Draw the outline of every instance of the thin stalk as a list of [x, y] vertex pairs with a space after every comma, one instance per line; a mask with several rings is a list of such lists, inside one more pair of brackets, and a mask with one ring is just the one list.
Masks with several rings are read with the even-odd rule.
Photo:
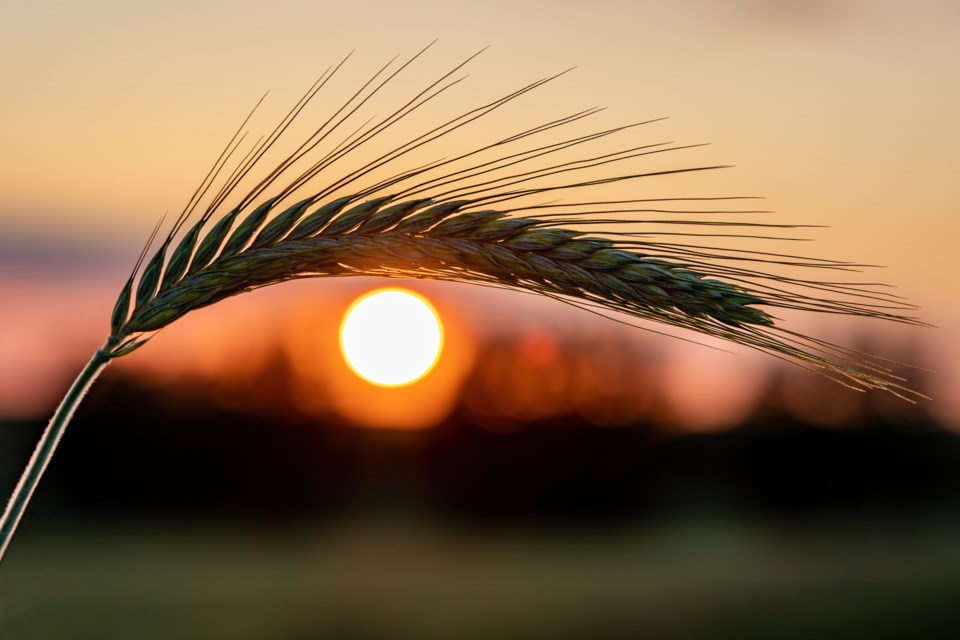
[[10, 498], [0, 523], [0, 561], [2, 561], [11, 539], [31, 498], [33, 493], [77, 407], [92, 384], [112, 358], [100, 347], [80, 373], [61, 402], [42, 435], [19, 481]]

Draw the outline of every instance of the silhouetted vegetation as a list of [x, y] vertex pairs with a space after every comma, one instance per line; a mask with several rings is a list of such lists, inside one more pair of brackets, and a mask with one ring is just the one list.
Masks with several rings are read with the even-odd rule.
[[[259, 411], [230, 409], [188, 384], [170, 386], [120, 375], [107, 376], [80, 412], [45, 485], [38, 517], [57, 512], [91, 514], [119, 511], [142, 516], [184, 513], [201, 518], [323, 517], [355, 510], [400, 508], [471, 520], [533, 524], [558, 521], [606, 523], [699, 513], [736, 513], [854, 515], [885, 514], [906, 517], [923, 512], [960, 513], [960, 437], [938, 427], [919, 405], [895, 406], [866, 397], [843, 423], [825, 427], [810, 424], [788, 410], [782, 400], [784, 380], [773, 380], [746, 420], [734, 429], [702, 434], [680, 433], [655, 415], [622, 427], [598, 427], [571, 413], [515, 425], [507, 432], [494, 432], [480, 423], [462, 406], [440, 426], [418, 432], [360, 429], [334, 417], [322, 420], [299, 414], [283, 402], [283, 373], [280, 365], [265, 380], [272, 401]], [[0, 467], [4, 482], [10, 484], [43, 424], [39, 422], [3, 425]]]

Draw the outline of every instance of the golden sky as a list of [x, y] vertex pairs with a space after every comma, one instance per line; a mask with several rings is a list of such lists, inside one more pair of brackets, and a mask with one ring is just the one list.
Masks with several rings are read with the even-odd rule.
[[[470, 66], [471, 79], [446, 103], [461, 108], [576, 64], [578, 70], [520, 104], [518, 117], [543, 118], [594, 106], [608, 106], [601, 123], [619, 123], [670, 115], [649, 133], [657, 139], [713, 143], [679, 161], [736, 164], [736, 169], [675, 181], [676, 188], [764, 196], [783, 221], [827, 225], [805, 252], [890, 266], [878, 275], [923, 307], [922, 317], [941, 328], [918, 338], [940, 355], [940, 403], [960, 411], [945, 395], [960, 382], [960, 304], [956, 300], [959, 183], [957, 153], [960, 148], [960, 6], [954, 0], [884, 1], [850, 0], [683, 0], [675, 2], [316, 2], [56, 1], [0, 0], [0, 299], [9, 333], [32, 322], [34, 308], [55, 312], [67, 295], [99, 306], [89, 316], [108, 313], [110, 292], [121, 282], [123, 268], [160, 214], [179, 209], [243, 116], [266, 89], [272, 90], [259, 123], [266, 129], [324, 68], [356, 48], [344, 79], [364, 77], [395, 54], [409, 55], [437, 37], [440, 41], [413, 79], [426, 78], [487, 44], [492, 48]], [[28, 257], [42, 256], [69, 269], [72, 259], [88, 254], [103, 258], [95, 283], [65, 285], [56, 268], [40, 269]], [[30, 357], [18, 339], [3, 340], [5, 359]], [[68, 330], [82, 335], [90, 324]]]

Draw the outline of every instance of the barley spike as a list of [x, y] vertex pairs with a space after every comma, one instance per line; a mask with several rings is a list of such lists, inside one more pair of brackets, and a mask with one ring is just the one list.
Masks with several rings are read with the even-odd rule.
[[[857, 270], [867, 265], [712, 244], [694, 244], [683, 239], [782, 239], [757, 234], [761, 229], [792, 229], [800, 226], [729, 219], [764, 212], [724, 208], [734, 196], [621, 200], [597, 198], [566, 201], [581, 191], [597, 194], [606, 186], [726, 167], [713, 165], [611, 173], [598, 177], [589, 171], [703, 146], [650, 143], [548, 164], [543, 159], [661, 120], [655, 119], [550, 141], [543, 139], [602, 111], [591, 108], [501, 137], [480, 147], [412, 169], [399, 166], [403, 158], [508, 105], [563, 74], [536, 81], [449, 120], [340, 176], [319, 180], [345, 158], [460, 81], [449, 80], [473, 55], [382, 119], [370, 118], [305, 171], [293, 172], [292, 166], [332, 135], [424, 52], [426, 48], [388, 74], [389, 63], [363, 84], [310, 138], [302, 143], [206, 232], [218, 209], [326, 84], [325, 73], [270, 134], [251, 149], [166, 261], [166, 252], [174, 234], [198, 205], [243, 137], [237, 132], [139, 278], [134, 309], [128, 310], [133, 278], [123, 288], [112, 317], [109, 357], [118, 357], [190, 311], [246, 291], [297, 278], [369, 275], [447, 280], [512, 288], [559, 298], [591, 310], [627, 314], [743, 344], [810, 367], [858, 390], [877, 388], [908, 398], [916, 395], [878, 359], [784, 329], [773, 314], [776, 308], [862, 316], [920, 325], [910, 305], [871, 284], [831, 280], [818, 274]], [[238, 222], [243, 210], [289, 172], [292, 179]], [[316, 181], [320, 188], [290, 204], [281, 204]], [[372, 181], [373, 173], [396, 166], [398, 173]], [[545, 204], [534, 199], [556, 193], [565, 200]]]

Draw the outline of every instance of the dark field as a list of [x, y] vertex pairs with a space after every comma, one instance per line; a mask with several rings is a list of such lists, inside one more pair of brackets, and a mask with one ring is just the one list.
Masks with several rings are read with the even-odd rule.
[[[960, 438], [941, 429], [918, 408], [890, 410], [868, 401], [844, 424], [827, 428], [807, 424], [767, 396], [743, 425], [717, 434], [680, 434], [654, 422], [599, 428], [572, 416], [525, 424], [508, 433], [493, 433], [460, 411], [435, 429], [412, 432], [375, 431], [279, 413], [231, 412], [182, 389], [158, 389], [143, 381], [108, 375], [76, 417], [0, 571], [0, 637], [13, 639], [198, 638], [953, 638], [960, 632]], [[2, 486], [11, 486], [43, 423], [26, 421], [0, 427]]]
[[132, 527], [129, 522], [115, 527], [66, 525], [61, 530], [25, 531], [1, 576], [3, 638], [99, 639], [106, 638], [639, 638], [950, 638], [960, 630], [960, 553], [957, 524], [897, 527], [885, 522], [777, 525], [758, 522], [693, 521], [585, 532], [530, 530], [467, 531], [429, 523], [371, 519], [321, 526], [260, 527], [251, 525]]

